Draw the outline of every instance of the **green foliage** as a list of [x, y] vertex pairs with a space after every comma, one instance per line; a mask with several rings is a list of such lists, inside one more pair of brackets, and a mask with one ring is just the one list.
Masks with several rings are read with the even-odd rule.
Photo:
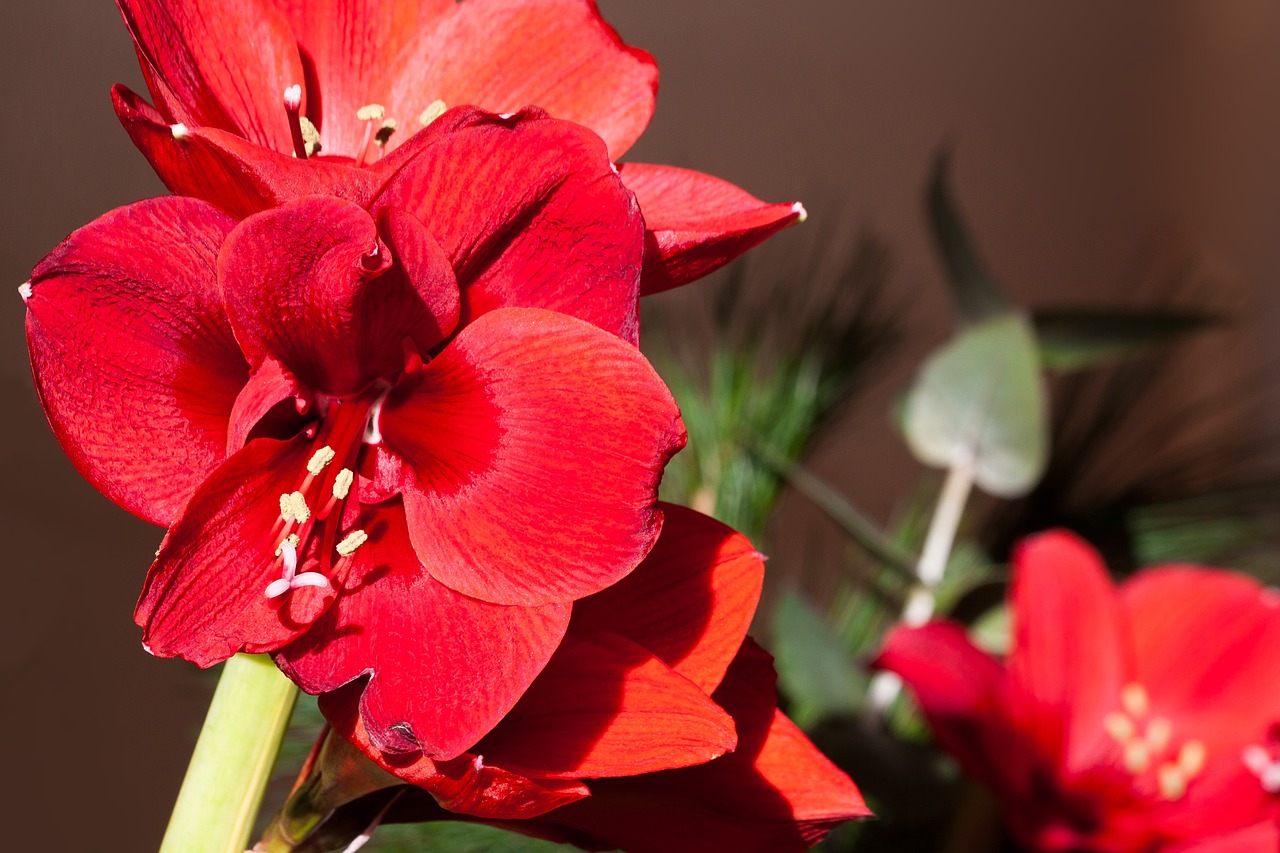
[[799, 590], [791, 589], [781, 596], [773, 615], [773, 648], [780, 685], [792, 701], [789, 714], [799, 727], [808, 727], [823, 717], [855, 712], [860, 706], [865, 683], [842, 640], [833, 629], [828, 619], [811, 604]]
[[552, 843], [491, 827], [474, 824], [447, 822], [388, 825], [378, 828], [370, 841], [363, 849], [366, 853], [421, 853], [426, 850], [435, 853], [566, 853], [580, 848]]
[[1057, 373], [1065, 373], [1101, 366], [1146, 352], [1155, 347], [1173, 342], [1190, 333], [1202, 330], [1215, 322], [1210, 315], [1167, 310], [1123, 311], [1060, 310], [1035, 312], [1034, 323], [1042, 361], [1046, 370]]
[[949, 185], [949, 154], [944, 152], [936, 160], [926, 199], [928, 217], [935, 243], [947, 270], [953, 299], [962, 321], [967, 324], [977, 324], [1009, 311], [1011, 307], [999, 286], [989, 274], [978, 256], [976, 249], [951, 197]]

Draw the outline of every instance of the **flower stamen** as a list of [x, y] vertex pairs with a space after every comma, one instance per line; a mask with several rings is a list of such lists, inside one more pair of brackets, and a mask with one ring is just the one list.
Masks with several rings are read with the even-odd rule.
[[437, 99], [430, 103], [426, 109], [419, 115], [418, 120], [419, 124], [423, 127], [427, 127], [434, 121], [447, 111], [447, 105], [443, 100]]
[[335, 549], [340, 556], [345, 557], [349, 557], [362, 545], [369, 539], [365, 531], [361, 529], [357, 529], [352, 531], [338, 543]]
[[300, 85], [294, 84], [285, 89], [283, 95], [283, 104], [287, 114], [294, 151], [294, 156], [299, 159], [307, 159], [309, 153], [307, 143], [303, 132], [301, 110], [302, 89]]

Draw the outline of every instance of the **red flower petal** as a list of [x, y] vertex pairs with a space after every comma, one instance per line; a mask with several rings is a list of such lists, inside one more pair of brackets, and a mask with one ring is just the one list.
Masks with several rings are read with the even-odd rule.
[[450, 811], [490, 819], [526, 819], [540, 815], [589, 795], [587, 787], [577, 780], [529, 779], [518, 774], [486, 765], [478, 756], [464, 755], [451, 761], [437, 762], [417, 754], [385, 754], [373, 746], [358, 712], [361, 684], [353, 684], [341, 690], [320, 696], [319, 707], [334, 730], [344, 736], [381, 767], [411, 783], [427, 789], [440, 804]]
[[732, 719], [703, 692], [632, 641], [611, 634], [596, 634], [585, 637], [570, 635], [529, 690], [507, 717], [473, 750], [488, 762], [539, 778], [584, 778], [630, 775], [703, 763], [735, 747], [736, 738]]
[[485, 314], [461, 332], [423, 371], [401, 381], [384, 403], [380, 428], [388, 447], [403, 458], [414, 474], [402, 484], [414, 548], [430, 572], [453, 590], [494, 603], [534, 605], [580, 598], [617, 582], [639, 564], [657, 538], [662, 516], [655, 508], [657, 487], [665, 462], [686, 440], [675, 401], [638, 350], [586, 323], [551, 312], [529, 309], [505, 309]]
[[313, 158], [304, 160], [247, 142], [234, 134], [212, 128], [173, 128], [160, 114], [127, 88], [118, 85], [111, 90], [117, 115], [132, 139], [171, 192], [207, 200], [239, 219], [304, 195], [332, 195], [360, 203], [368, 199], [375, 180], [369, 170]]
[[770, 657], [748, 641], [714, 697], [734, 717], [740, 737], [736, 751], [700, 766], [621, 779], [593, 781], [591, 798], [550, 813], [535, 823], [568, 828], [575, 843], [596, 842], [604, 848], [622, 848], [633, 853], [675, 853], [725, 849], [747, 853], [785, 853], [809, 849], [834, 826], [849, 819], [871, 815], [855, 786], [844, 773], [830, 763], [777, 708]]
[[1011, 712], [1019, 729], [1037, 743], [1040, 753], [1069, 773], [1091, 763], [1099, 738], [1107, 738], [1100, 727], [1105, 714], [1117, 708], [1121, 690], [1131, 676], [1127, 637], [1122, 631], [1119, 602], [1102, 561], [1088, 545], [1070, 533], [1053, 531], [1026, 539], [1015, 549], [1012, 593], [1015, 627], [1008, 663]]
[[36, 386], [56, 436], [80, 472], [109, 498], [135, 514], [159, 524], [171, 523], [204, 477], [226, 457], [228, 418], [249, 372], [224, 313], [212, 269], [219, 246], [233, 223], [217, 209], [195, 200], [166, 198], [140, 202], [111, 212], [71, 235], [35, 268], [27, 300], [27, 336]]
[[401, 505], [365, 510], [358, 523], [370, 538], [355, 552], [337, 603], [307, 633], [276, 655], [281, 668], [308, 693], [329, 692], [361, 676], [372, 675], [360, 698], [360, 713], [371, 743], [389, 752], [421, 751], [431, 758], [452, 759], [473, 745], [506, 714], [550, 658], [562, 638], [569, 621], [569, 604], [556, 604], [535, 608], [488, 604], [457, 594], [433, 579], [417, 559], [410, 544]]
[[554, 116], [588, 126], [607, 141], [610, 158], [619, 158], [641, 135], [653, 112], [658, 82], [657, 65], [648, 53], [627, 46], [600, 16], [594, 0], [468, 0], [412, 46], [416, 49], [397, 67], [396, 89], [388, 105], [400, 121], [411, 121], [436, 98], [451, 106], [470, 104], [503, 114], [530, 105], [540, 106]]
[[219, 259], [219, 276], [232, 326], [252, 364], [269, 356], [278, 358], [306, 387], [334, 395], [353, 394], [377, 378], [397, 373], [404, 365], [403, 341], [409, 337], [423, 352], [435, 346], [457, 321], [457, 293], [451, 269], [434, 240], [407, 214], [390, 212], [383, 220], [388, 245], [381, 241], [373, 218], [353, 203], [327, 197], [306, 197], [248, 218], [229, 235]]
[[584, 128], [526, 111], [506, 120], [475, 111], [454, 110], [376, 166], [386, 183], [370, 209], [391, 206], [414, 213], [440, 242], [453, 265], [462, 294], [462, 323], [502, 306], [544, 308], [575, 316], [634, 342], [638, 336], [637, 297], [643, 250], [643, 225], [634, 199], [613, 171], [601, 141]]
[[[242, 651], [256, 653], [276, 650], [306, 630], [334, 600], [333, 587], [300, 587], [268, 600], [264, 590], [281, 575], [280, 561], [272, 555], [279, 538], [274, 529], [279, 517], [279, 496], [297, 489], [313, 449], [310, 439], [302, 435], [288, 442], [257, 438], [219, 467], [194, 494], [184, 514], [169, 531], [146, 580], [135, 613], [135, 621], [144, 628], [144, 643], [159, 657], [179, 656], [206, 668]], [[298, 572], [311, 570], [300, 555]], [[331, 578], [331, 584], [341, 584], [341, 578]]]
[[785, 227], [800, 221], [804, 209], [797, 203], [767, 204], [726, 181], [695, 171], [668, 166], [628, 163], [620, 165], [620, 173], [625, 186], [636, 194], [645, 220], [647, 244], [641, 293], [651, 294], [685, 284], [714, 271]]
[[575, 633], [612, 632], [636, 642], [708, 694], [718, 686], [745, 637], [761, 593], [764, 571], [764, 559], [745, 537], [713, 519], [682, 506], [660, 504], [664, 517], [662, 532], [653, 549], [637, 569], [617, 583], [575, 604], [572, 623]]
[[116, 0], [134, 40], [143, 69], [157, 103], [172, 121], [224, 130], [278, 151], [292, 151], [291, 136], [282, 99], [286, 87], [305, 82], [294, 37], [284, 17], [266, 0]]
[[[231, 413], [228, 430], [227, 451], [228, 456], [241, 449], [247, 442], [251, 433], [275, 407], [297, 394], [299, 390], [294, 380], [275, 359], [267, 358], [253, 372], [248, 381], [237, 397]], [[289, 431], [274, 434], [288, 435]]]

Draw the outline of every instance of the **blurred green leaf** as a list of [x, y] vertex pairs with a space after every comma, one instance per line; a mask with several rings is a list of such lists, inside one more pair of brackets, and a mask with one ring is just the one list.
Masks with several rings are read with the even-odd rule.
[[1037, 312], [1033, 318], [1042, 361], [1047, 370], [1063, 373], [1086, 369], [1118, 361], [1208, 327], [1217, 321], [1211, 316], [1186, 312], [1165, 311], [1120, 312], [1109, 311], [1064, 310]]
[[1004, 655], [1009, 650], [1012, 626], [1009, 609], [1006, 604], [1002, 603], [990, 609], [976, 620], [970, 628], [970, 636], [975, 645], [987, 652], [996, 655]]
[[950, 195], [949, 178], [949, 153], [943, 152], [936, 160], [927, 195], [927, 208], [935, 244], [946, 267], [955, 305], [963, 321], [970, 324], [980, 323], [1007, 311], [1011, 306], [994, 279], [989, 275], [979, 257], [973, 243]]
[[966, 329], [926, 360], [907, 401], [905, 411], [905, 436], [914, 455], [927, 465], [948, 468], [961, 464], [973, 464], [976, 484], [990, 494], [1008, 498], [1021, 496], [1031, 489], [1045, 470], [1048, 446], [1047, 401], [1034, 334], [1025, 316], [1007, 313]]
[[418, 853], [429, 850], [435, 853], [568, 853], [579, 848], [545, 841], [487, 826], [457, 822], [435, 822], [423, 824], [401, 824], [380, 826], [363, 850], [367, 853]]
[[854, 712], [860, 705], [863, 680], [840, 639], [822, 613], [812, 606], [798, 590], [790, 590], [780, 597], [773, 618], [773, 649], [781, 687], [793, 701], [791, 715], [798, 726], [809, 726], [824, 716]]

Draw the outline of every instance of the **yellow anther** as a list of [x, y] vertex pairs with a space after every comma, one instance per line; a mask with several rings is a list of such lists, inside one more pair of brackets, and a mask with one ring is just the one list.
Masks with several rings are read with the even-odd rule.
[[[293, 546], [295, 550], [300, 546], [300, 537], [296, 534], [291, 534], [286, 537], [284, 541], [288, 541]], [[283, 542], [275, 551], [275, 556], [277, 557], [281, 556], [283, 549]]]
[[328, 464], [330, 464], [337, 454], [330, 446], [326, 445], [316, 450], [306, 466], [309, 473], [314, 476], [318, 476]]
[[1124, 747], [1123, 758], [1124, 767], [1132, 774], [1141, 774], [1149, 769], [1151, 762], [1150, 749], [1144, 740], [1135, 738], [1127, 742]]
[[396, 119], [392, 118], [386, 118], [374, 135], [375, 143], [381, 147], [385, 146], [398, 126]]
[[1166, 763], [1157, 768], [1157, 782], [1161, 796], [1168, 800], [1178, 800], [1186, 794], [1187, 786], [1187, 779], [1183, 772], [1176, 764]]
[[337, 553], [343, 557], [349, 557], [363, 544], [367, 541], [368, 537], [364, 530], [358, 529], [353, 531], [337, 544], [336, 549]]
[[307, 155], [312, 156], [320, 152], [321, 148], [320, 137], [319, 131], [311, 121], [305, 116], [300, 116], [299, 120], [302, 134]]
[[385, 115], [385, 109], [382, 105], [376, 104], [369, 104], [359, 108], [356, 113], [357, 117], [360, 121], [379, 121], [383, 119]]
[[1117, 712], [1112, 712], [1105, 716], [1103, 722], [1103, 729], [1116, 741], [1122, 744], [1128, 742], [1135, 735], [1135, 725], [1127, 715]]
[[1200, 740], [1189, 740], [1181, 747], [1177, 759], [1177, 765], [1187, 779], [1194, 778], [1202, 772], [1206, 764], [1207, 752], [1205, 745]]
[[1162, 752], [1168, 747], [1172, 734], [1172, 725], [1167, 718], [1158, 717], [1151, 720], [1146, 729], [1145, 737], [1154, 754]]
[[442, 100], [437, 99], [431, 102], [425, 110], [419, 115], [418, 120], [419, 124], [425, 127], [429, 125], [443, 114], [447, 109], [446, 103]]
[[304, 523], [310, 518], [311, 512], [304, 497], [301, 492], [295, 491], [288, 496], [290, 504], [290, 511], [293, 517], [299, 524]]
[[1138, 718], [1145, 716], [1149, 708], [1149, 701], [1147, 692], [1141, 684], [1131, 683], [1124, 686], [1121, 692], [1120, 699], [1123, 709], [1133, 717]]
[[286, 493], [280, 495], [279, 501], [280, 513], [283, 520], [287, 522], [292, 521], [294, 517], [293, 512], [293, 506], [290, 494]]
[[346, 498], [354, 481], [354, 474], [349, 468], [342, 468], [336, 476], [333, 486], [333, 495], [336, 499], [341, 500]]

